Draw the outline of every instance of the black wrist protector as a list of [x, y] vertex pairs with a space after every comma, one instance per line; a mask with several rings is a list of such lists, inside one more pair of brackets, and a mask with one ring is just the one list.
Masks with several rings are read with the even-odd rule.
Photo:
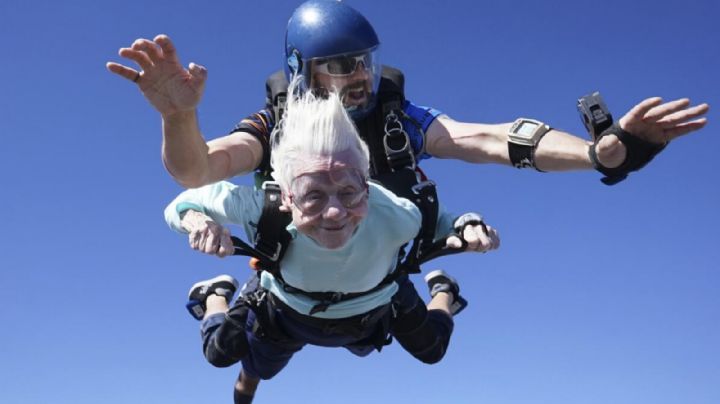
[[[584, 125], [590, 134], [593, 142], [589, 152], [590, 159], [595, 169], [606, 176], [600, 180], [607, 185], [614, 185], [625, 179], [629, 173], [640, 169], [648, 163], [661, 151], [665, 148], [666, 144], [657, 144], [643, 140], [621, 129], [618, 124], [614, 124], [613, 118], [599, 92], [595, 92], [579, 99], [577, 107]], [[626, 159], [620, 166], [613, 168], [608, 168], [601, 165], [597, 159], [596, 148], [601, 138], [614, 133], [625, 146], [627, 151]]]
[[[665, 148], [667, 144], [657, 144], [646, 141], [620, 128], [619, 124], [615, 124], [606, 129], [598, 136], [594, 140], [594, 142], [589, 151], [589, 156], [595, 169], [606, 176], [600, 180], [607, 185], [613, 185], [618, 183], [625, 179], [629, 173], [640, 169], [650, 162], [653, 158]], [[613, 168], [608, 168], [600, 164], [595, 150], [600, 139], [614, 133], [625, 146], [627, 151], [625, 160], [620, 166]]]

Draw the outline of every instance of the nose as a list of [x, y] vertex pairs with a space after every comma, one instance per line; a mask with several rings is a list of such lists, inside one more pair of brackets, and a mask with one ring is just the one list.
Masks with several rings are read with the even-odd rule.
[[327, 203], [323, 212], [323, 217], [330, 219], [340, 219], [344, 217], [347, 213], [347, 208], [345, 208], [339, 200], [336, 195], [330, 195]]
[[354, 70], [351, 76], [354, 79], [364, 79], [368, 77], [369, 73], [364, 61], [361, 60], [356, 62], [356, 65]]

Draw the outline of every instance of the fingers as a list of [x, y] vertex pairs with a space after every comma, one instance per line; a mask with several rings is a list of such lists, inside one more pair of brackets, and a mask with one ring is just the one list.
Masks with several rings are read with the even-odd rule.
[[190, 247], [195, 250], [199, 250], [200, 242], [200, 240], [202, 236], [202, 232], [198, 230], [192, 230], [188, 235], [188, 239]]
[[648, 110], [642, 118], [645, 122], [649, 123], [653, 123], [658, 121], [668, 115], [684, 109], [688, 106], [690, 102], [689, 99], [685, 98], [662, 104], [654, 107]]
[[154, 41], [161, 49], [166, 58], [171, 59], [176, 59], [177, 57], [176, 49], [174, 45], [168, 36], [164, 34], [160, 34], [154, 38]]
[[696, 106], [678, 111], [665, 116], [657, 122], [665, 131], [666, 139], [668, 141], [688, 133], [702, 128], [707, 122], [706, 118], [698, 118], [707, 113], [709, 109], [709, 104], [702, 104]]
[[135, 81], [135, 79], [140, 73], [136, 70], [120, 64], [113, 62], [106, 63], [106, 68], [111, 72], [131, 81]]
[[485, 252], [499, 248], [500, 244], [500, 241], [498, 233], [495, 229], [490, 226], [483, 224], [470, 226], [465, 227], [462, 234], [463, 238], [468, 244], [467, 251], [472, 251]]
[[459, 237], [453, 235], [453, 236], [448, 237], [446, 241], [446, 246], [450, 248], [457, 249], [461, 248], [462, 246], [462, 242]]
[[702, 104], [688, 108], [690, 100], [686, 98], [678, 99], [664, 104], [658, 96], [644, 100], [634, 107], [624, 116], [620, 119], [619, 124], [623, 129], [646, 141], [657, 144], [665, 144], [676, 138], [697, 130], [705, 126], [707, 120], [701, 116], [708, 112], [709, 108], [708, 104]]
[[191, 248], [206, 254], [215, 255], [222, 257], [235, 253], [229, 230], [215, 223], [210, 222], [207, 226], [202, 227], [189, 233], [189, 243]]
[[709, 104], [701, 104], [696, 106], [689, 108], [674, 111], [661, 118], [658, 122], [663, 125], [672, 126], [676, 124], [682, 123], [701, 116], [707, 113], [709, 109]]
[[687, 134], [694, 131], [698, 130], [705, 126], [707, 122], [706, 118], [701, 118], [696, 120], [676, 125], [671, 129], [665, 131], [668, 141]]
[[188, 67], [188, 70], [193, 77], [197, 79], [202, 83], [206, 80], [207, 76], [207, 70], [204, 66], [198, 65], [194, 63], [190, 63]]
[[220, 246], [221, 236], [222, 232], [222, 228], [218, 229], [217, 227], [209, 226], [208, 231], [204, 234], [206, 234], [205, 241], [202, 252], [209, 254], [216, 254]]
[[[150, 70], [167, 59], [173, 61], [177, 60], [175, 48], [169, 38], [165, 35], [158, 35], [153, 42], [144, 38], [140, 38], [134, 41], [130, 47], [123, 47], [118, 51], [119, 56], [132, 60], [144, 71]], [[119, 75], [129, 80], [136, 82], [141, 72], [135, 69], [113, 62], [109, 62], [106, 66], [110, 71]]]
[[157, 63], [163, 59], [163, 54], [161, 48], [155, 43], [146, 39], [138, 39], [132, 44], [132, 49], [137, 51], [144, 52], [147, 56], [150, 61], [153, 65]]
[[150, 58], [146, 52], [139, 50], [131, 48], [122, 48], [118, 51], [120, 56], [131, 60], [138, 64], [142, 70], [148, 70], [152, 68], [153, 64]]
[[652, 97], [642, 101], [631, 109], [623, 118], [634, 121], [641, 121], [645, 116], [651, 109], [661, 104], [663, 100], [659, 97]]
[[223, 233], [221, 239], [219, 248], [217, 254], [219, 257], [223, 257], [234, 254], [235, 250], [231, 237], [230, 232], [227, 228], [223, 228]]

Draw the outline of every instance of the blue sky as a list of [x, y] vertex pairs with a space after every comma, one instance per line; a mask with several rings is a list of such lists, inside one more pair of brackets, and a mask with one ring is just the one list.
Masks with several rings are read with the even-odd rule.
[[[471, 306], [457, 319], [453, 342], [443, 363], [430, 367], [417, 362], [395, 344], [364, 360], [341, 349], [307, 348], [278, 377], [261, 385], [256, 402], [378, 403], [715, 403], [720, 402], [720, 263], [717, 167], [720, 52], [716, 1], [425, 1], [348, 1], [366, 15], [381, 36], [383, 61], [405, 70], [407, 97], [418, 104], [432, 106], [461, 121], [506, 122], [521, 116], [543, 119], [553, 126], [586, 137], [574, 107], [577, 97], [599, 89], [617, 118], [645, 97], [681, 98], [712, 104], [704, 130], [672, 143], [650, 166], [613, 188], [600, 184], [598, 172], [550, 174], [440, 160], [424, 161], [423, 168], [438, 182], [443, 203], [453, 212], [480, 211], [502, 234], [502, 249], [492, 254], [447, 257], [432, 263], [425, 270], [444, 268], [458, 279]], [[5, 0], [0, 3], [0, 42], [4, 54], [0, 69], [0, 172], [3, 178], [4, 230], [0, 234], [0, 312], [5, 323], [0, 329], [0, 403], [165, 403], [230, 402], [231, 386], [239, 368], [215, 369], [201, 355], [198, 325], [184, 310], [187, 290], [195, 281], [226, 272], [243, 279], [248, 272], [245, 259], [217, 259], [190, 251], [184, 238], [167, 230], [161, 210], [181, 190], [165, 172], [160, 159], [160, 119], [133, 85], [107, 72], [103, 65], [136, 38], [166, 33], [175, 41], [184, 64], [194, 61], [208, 67], [209, 77], [199, 116], [207, 139], [226, 133], [238, 120], [262, 106], [265, 76], [280, 67], [284, 26], [297, 1], [33, 1]], [[420, 293], [428, 296], [418, 276]]]

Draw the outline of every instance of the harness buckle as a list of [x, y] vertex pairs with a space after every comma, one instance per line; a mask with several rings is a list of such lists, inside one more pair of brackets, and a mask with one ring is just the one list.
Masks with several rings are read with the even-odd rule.
[[263, 182], [260, 188], [267, 193], [269, 193], [270, 198], [274, 203], [278, 198], [281, 191], [279, 183], [276, 181], [272, 181], [268, 180]]
[[392, 171], [407, 167], [415, 170], [416, 164], [409, 137], [402, 124], [397, 114], [393, 110], [386, 115], [385, 121], [383, 141], [384, 150], [389, 164]]
[[434, 190], [436, 185], [434, 181], [430, 180], [426, 180], [418, 183], [412, 186], [411, 189], [415, 194], [422, 198], [427, 198], [427, 202], [434, 203], [435, 201], [435, 194]]
[[324, 298], [321, 302], [312, 307], [309, 314], [312, 315], [318, 312], [323, 312], [327, 310], [331, 304], [337, 303], [343, 300], [345, 294], [341, 292], [331, 292], [328, 296], [328, 298]]
[[254, 241], [255, 243], [255, 250], [259, 253], [265, 258], [273, 262], [277, 262], [282, 250], [282, 244], [277, 241], [275, 246], [270, 245], [264, 242], [261, 237], [260, 233], [258, 233]]

